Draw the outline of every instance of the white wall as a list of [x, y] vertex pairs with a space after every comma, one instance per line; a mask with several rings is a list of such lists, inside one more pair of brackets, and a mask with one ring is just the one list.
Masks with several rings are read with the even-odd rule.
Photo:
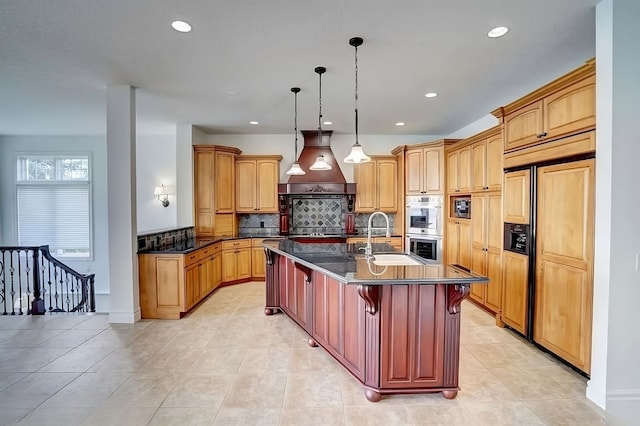
[[93, 232], [92, 239], [94, 256], [92, 260], [70, 261], [65, 261], [70, 267], [81, 273], [96, 273], [95, 285], [97, 310], [102, 313], [109, 310], [108, 226], [107, 203], [106, 137], [102, 136], [0, 136], [0, 222], [1, 236], [0, 245], [17, 245], [16, 225], [17, 224], [15, 194], [16, 158], [17, 153], [90, 153], [92, 162], [92, 190]]
[[[243, 135], [208, 135], [206, 140], [207, 144], [239, 147], [245, 155], [272, 154], [279, 154], [283, 156], [280, 168], [280, 182], [287, 182], [288, 178], [286, 172], [293, 162], [294, 150], [294, 134]], [[359, 135], [359, 141], [367, 155], [379, 155], [390, 154], [395, 147], [401, 145], [432, 141], [443, 137], [436, 135]], [[333, 134], [331, 138], [331, 147], [343, 174], [347, 182], [353, 182], [353, 166], [341, 161], [348, 155], [355, 140], [355, 135], [349, 135]], [[302, 152], [303, 138], [299, 133], [298, 140], [298, 153]]]
[[448, 139], [465, 139], [495, 126], [499, 124], [499, 120], [494, 116], [490, 114], [487, 114], [479, 119], [459, 129], [447, 136]]
[[[599, 210], [597, 214], [597, 225], [602, 228], [610, 226], [610, 259], [608, 290], [609, 299], [606, 362], [606, 406], [610, 424], [636, 424], [640, 415], [640, 369], [636, 366], [640, 357], [640, 334], [636, 329], [638, 303], [640, 299], [640, 275], [637, 264], [637, 258], [640, 253], [640, 223], [638, 219], [640, 208], [637, 185], [640, 180], [640, 169], [637, 162], [640, 157], [640, 144], [638, 138], [638, 100], [640, 96], [640, 86], [637, 79], [640, 74], [640, 57], [636, 44], [640, 37], [640, 3], [636, 0], [603, 0], [597, 7], [598, 18], [610, 19], [612, 31], [601, 39], [598, 33], [598, 47], [605, 43], [610, 35], [610, 53], [597, 58], [599, 71], [601, 58], [604, 74], [598, 77], [598, 83], [610, 75], [610, 82], [605, 87], [611, 90], [610, 94], [604, 94], [605, 102], [602, 107], [611, 107], [610, 115], [604, 114], [603, 129], [598, 115], [599, 142], [597, 154], [606, 153], [611, 159], [610, 187], [607, 181], [598, 182], [598, 189], [611, 190], [610, 223], [603, 223], [608, 217]], [[608, 283], [604, 280], [595, 284], [598, 290]], [[605, 267], [598, 258], [597, 268]], [[607, 194], [598, 194], [606, 198]], [[600, 103], [598, 113], [602, 110]]]
[[[137, 199], [137, 233], [177, 226], [176, 168], [176, 135], [157, 135], [153, 136], [143, 135], [136, 135], [136, 177]], [[160, 202], [154, 194], [154, 188], [162, 184], [166, 185], [172, 193], [169, 197], [170, 204], [165, 209]]]

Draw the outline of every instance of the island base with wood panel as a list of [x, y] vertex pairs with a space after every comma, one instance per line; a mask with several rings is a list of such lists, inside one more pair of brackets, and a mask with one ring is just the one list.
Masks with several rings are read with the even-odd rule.
[[338, 263], [321, 262], [312, 263], [312, 259], [322, 259], [316, 253], [300, 257], [291, 253], [292, 243], [281, 242], [270, 245], [265, 243], [267, 261], [265, 314], [270, 315], [280, 311], [284, 312], [309, 334], [309, 345], [322, 347], [364, 386], [366, 398], [373, 402], [379, 401], [384, 394], [441, 392], [446, 399], [456, 398], [458, 391], [460, 324], [460, 303], [468, 295], [471, 282], [486, 283], [486, 279], [446, 265], [396, 266], [385, 268], [386, 277], [370, 273], [372, 264], [345, 249], [346, 253], [330, 259]]

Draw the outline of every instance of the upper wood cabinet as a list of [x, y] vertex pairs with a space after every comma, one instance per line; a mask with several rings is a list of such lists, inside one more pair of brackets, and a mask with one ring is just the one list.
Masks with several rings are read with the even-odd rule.
[[[204, 237], [220, 235], [220, 230], [216, 234], [217, 220], [221, 213], [235, 213], [235, 158], [241, 151], [236, 148], [208, 145], [202, 146], [194, 146], [194, 194], [195, 228], [197, 237]], [[233, 235], [233, 229], [230, 233], [226, 228], [223, 235]], [[227, 226], [227, 221], [222, 221], [225, 227]]]
[[394, 156], [371, 156], [372, 162], [356, 164], [354, 166], [354, 180], [356, 184], [356, 200], [355, 211], [360, 213], [380, 211], [390, 213], [396, 213], [398, 209], [398, 173], [397, 158]]
[[405, 191], [406, 195], [438, 194], [443, 195], [445, 191], [445, 171], [444, 148], [458, 141], [449, 138], [423, 144], [407, 146], [405, 156]]
[[468, 193], [471, 189], [471, 149], [468, 145], [464, 147], [447, 152], [447, 161], [446, 165], [447, 169], [447, 193]]
[[503, 147], [502, 134], [500, 133], [488, 137], [484, 137], [471, 145], [471, 157], [472, 161], [471, 184], [473, 192], [482, 191], [491, 191], [500, 190], [502, 186], [503, 168], [502, 160], [503, 154]]
[[215, 156], [215, 205], [216, 213], [235, 213], [235, 159], [237, 154], [233, 152], [221, 151], [216, 151]]
[[503, 199], [503, 210], [504, 222], [524, 224], [529, 224], [530, 220], [530, 169], [505, 173], [504, 178]]
[[504, 123], [504, 153], [541, 143], [558, 139], [569, 135], [595, 129], [595, 59], [583, 66], [559, 78], [526, 96], [492, 113]]
[[283, 156], [238, 156], [236, 159], [236, 183], [235, 190], [236, 206], [235, 211], [239, 213], [278, 213], [278, 201], [277, 186], [279, 178], [279, 164]]

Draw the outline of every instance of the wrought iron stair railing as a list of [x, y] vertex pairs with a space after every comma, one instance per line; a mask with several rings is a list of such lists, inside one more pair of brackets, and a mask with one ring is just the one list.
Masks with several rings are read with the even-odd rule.
[[63, 312], [95, 312], [95, 274], [82, 274], [74, 270], [51, 255], [47, 244], [43, 246], [0, 246], [0, 315], [42, 315], [46, 313]]

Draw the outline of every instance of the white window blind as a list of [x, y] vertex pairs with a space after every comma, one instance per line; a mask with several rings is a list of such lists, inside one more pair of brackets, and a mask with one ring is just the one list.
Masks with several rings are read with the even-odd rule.
[[[17, 206], [18, 226], [18, 241], [20, 245], [36, 246], [49, 245], [51, 251], [56, 257], [67, 258], [91, 258], [90, 188], [88, 168], [88, 160], [82, 165], [84, 177], [79, 179], [69, 173], [69, 164], [76, 160], [65, 157], [52, 157], [46, 160], [21, 157], [18, 161]], [[33, 173], [25, 173], [25, 165], [37, 163]], [[45, 168], [41, 164], [54, 171], [45, 176], [38, 171]]]

